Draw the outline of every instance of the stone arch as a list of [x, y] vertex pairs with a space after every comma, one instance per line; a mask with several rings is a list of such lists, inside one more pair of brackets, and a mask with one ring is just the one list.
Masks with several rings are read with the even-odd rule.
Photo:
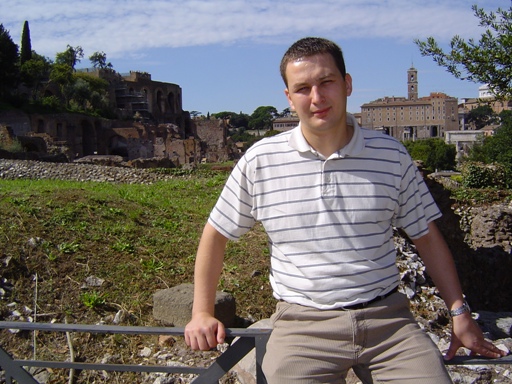
[[156, 91], [156, 101], [157, 107], [160, 113], [165, 113], [166, 111], [166, 101], [164, 97], [163, 93], [160, 89]]
[[175, 115], [176, 111], [175, 96], [173, 92], [169, 92], [168, 97], [167, 95], [167, 100], [170, 107], [170, 112]]
[[152, 112], [153, 108], [152, 103], [152, 96], [148, 89], [145, 87], [141, 89], [141, 93], [144, 97], [144, 98], [147, 103], [149, 112]]
[[97, 138], [96, 131], [92, 123], [89, 120], [83, 119], [80, 126], [81, 127], [82, 143], [82, 152], [84, 156], [91, 155], [97, 153]]
[[43, 119], [38, 119], [37, 122], [37, 133], [45, 133], [45, 123]]
[[28, 142], [24, 143], [23, 147], [26, 152], [32, 152], [37, 153], [39, 148], [38, 147], [38, 146], [31, 142]]
[[114, 135], [109, 139], [109, 143], [108, 148], [109, 154], [114, 155], [122, 156], [124, 158], [128, 158], [128, 145], [127, 140], [123, 137], [119, 135]]
[[66, 140], [66, 132], [64, 128], [64, 124], [60, 121], [57, 121], [56, 123], [55, 136], [58, 141], [62, 141]]

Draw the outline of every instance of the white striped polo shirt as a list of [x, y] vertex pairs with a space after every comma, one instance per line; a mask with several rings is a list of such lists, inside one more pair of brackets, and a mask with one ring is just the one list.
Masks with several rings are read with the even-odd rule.
[[276, 299], [322, 309], [332, 309], [368, 301], [391, 290], [398, 285], [398, 274], [393, 237], [393, 226], [402, 228], [413, 240], [428, 233], [428, 223], [441, 215], [422, 178], [402, 144], [390, 136], [371, 130], [360, 128], [354, 118], [348, 115], [349, 124], [354, 126], [354, 135], [349, 144], [326, 159], [311, 148], [303, 136], [299, 126], [292, 130], [260, 141], [253, 145], [236, 165], [209, 217], [209, 223], [229, 239], [236, 240], [258, 221], [262, 223], [269, 237], [271, 260], [270, 280]]

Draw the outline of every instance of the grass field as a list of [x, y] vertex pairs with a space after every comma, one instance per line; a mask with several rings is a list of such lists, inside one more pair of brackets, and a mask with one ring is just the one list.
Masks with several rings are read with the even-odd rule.
[[[25, 307], [33, 309], [37, 305], [38, 321], [96, 324], [110, 318], [121, 309], [130, 314], [123, 325], [157, 325], [152, 317], [152, 295], [158, 290], [193, 281], [193, 270], [196, 250], [202, 229], [228, 175], [224, 172], [203, 171], [194, 175], [175, 176], [172, 180], [149, 185], [132, 185], [104, 183], [32, 180], [0, 181], [0, 277], [7, 293], [0, 302], [0, 320], [6, 320], [13, 310], [11, 303], [16, 303], [16, 310]], [[237, 242], [230, 242], [226, 253], [225, 264], [218, 289], [232, 293], [236, 300], [238, 317], [257, 320], [270, 316], [275, 306], [268, 280], [269, 263], [266, 236], [259, 225]], [[30, 355], [33, 341], [4, 331], [0, 335], [1, 344], [11, 346], [18, 355]], [[41, 357], [53, 356], [66, 340], [52, 341], [44, 335], [39, 335], [39, 352]], [[137, 345], [144, 342], [137, 338], [128, 342], [116, 338], [115, 343], [125, 343], [127, 356], [136, 354]], [[101, 286], [84, 288], [86, 279], [92, 276], [105, 280]], [[104, 351], [105, 343], [105, 339], [97, 346], [102, 350], [89, 349], [90, 359]]]

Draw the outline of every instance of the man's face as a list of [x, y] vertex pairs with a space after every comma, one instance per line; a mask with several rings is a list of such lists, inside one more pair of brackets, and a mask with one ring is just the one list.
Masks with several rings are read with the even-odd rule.
[[296, 111], [301, 122], [302, 129], [308, 132], [320, 134], [341, 128], [345, 124], [346, 114], [346, 101], [352, 90], [352, 80], [348, 74], [343, 78], [330, 54], [319, 54], [294, 61], [289, 63], [286, 68], [286, 75], [288, 86], [285, 92], [291, 108]]

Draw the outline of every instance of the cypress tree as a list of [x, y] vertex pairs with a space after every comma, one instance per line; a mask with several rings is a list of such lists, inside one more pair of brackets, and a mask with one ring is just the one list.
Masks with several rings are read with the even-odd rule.
[[20, 63], [23, 64], [32, 58], [32, 52], [30, 34], [29, 26], [28, 21], [25, 21], [23, 27], [21, 40], [20, 59]]

